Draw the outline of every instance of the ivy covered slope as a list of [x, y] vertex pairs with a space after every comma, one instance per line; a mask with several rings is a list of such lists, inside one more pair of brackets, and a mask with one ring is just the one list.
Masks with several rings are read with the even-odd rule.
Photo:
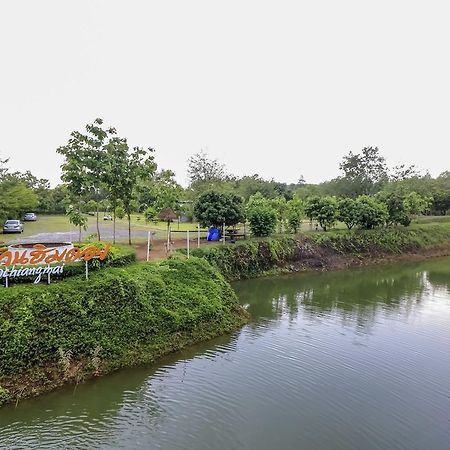
[[247, 315], [240, 306], [233, 290], [218, 271], [204, 260], [193, 258], [189, 260], [175, 259], [157, 263], [139, 264], [125, 268], [104, 269], [92, 274], [88, 283], [79, 277], [47, 286], [18, 286], [0, 290], [0, 403], [4, 403], [52, 389], [61, 384], [108, 372], [119, 367], [152, 361], [159, 356], [192, 343], [208, 339], [235, 329], [245, 322]]
[[244, 241], [232, 246], [219, 245], [194, 249], [191, 254], [205, 259], [217, 268], [229, 280], [245, 279], [286, 270], [295, 270], [311, 268], [328, 269], [363, 264], [388, 256], [393, 259], [406, 255], [416, 254], [420, 256], [432, 251], [437, 255], [450, 255], [450, 224], [430, 224], [411, 228], [393, 227], [370, 230], [340, 230], [325, 232], [307, 233], [291, 236], [268, 238], [257, 240]]

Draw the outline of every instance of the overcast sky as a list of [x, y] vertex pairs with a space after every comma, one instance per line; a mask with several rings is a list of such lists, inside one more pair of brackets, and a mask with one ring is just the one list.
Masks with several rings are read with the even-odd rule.
[[101, 116], [133, 145], [155, 147], [158, 166], [175, 170], [179, 182], [186, 183], [186, 158], [202, 149], [225, 163], [229, 171], [238, 175], [257, 173], [264, 177], [295, 183], [302, 174], [308, 182], [317, 182], [337, 176], [339, 160], [350, 150], [356, 152], [365, 146], [378, 146], [390, 164], [411, 163], [436, 175], [450, 167], [448, 130], [450, 124], [449, 1], [298, 1], [213, 1], [62, 0], [5, 1], [0, 2], [0, 156], [10, 158], [10, 166], [58, 182], [61, 160], [54, 150], [68, 140], [70, 132]]

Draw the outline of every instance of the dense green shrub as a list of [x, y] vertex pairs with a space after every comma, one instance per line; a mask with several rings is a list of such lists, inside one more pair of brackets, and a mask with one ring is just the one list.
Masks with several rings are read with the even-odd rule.
[[387, 208], [385, 204], [377, 200], [373, 197], [366, 195], [362, 195], [356, 199], [357, 222], [360, 227], [366, 229], [372, 229], [378, 226], [384, 225], [389, 218], [389, 214]]
[[234, 328], [242, 322], [242, 311], [233, 290], [220, 274], [205, 261], [194, 258], [188, 260], [172, 260], [149, 264], [136, 264], [125, 269], [106, 269], [92, 275], [88, 282], [78, 277], [48, 286], [17, 286], [0, 290], [0, 385], [3, 376], [57, 362], [59, 349], [71, 352], [73, 358], [88, 357], [96, 347], [102, 347], [102, 357], [121, 365], [130, 358], [138, 358], [142, 355], [164, 345], [167, 339], [177, 333], [195, 334], [196, 330], [204, 326], [213, 335], [221, 334]]
[[212, 226], [221, 227], [225, 222], [225, 225], [234, 225], [244, 220], [245, 215], [244, 214], [243, 199], [240, 197], [232, 193], [222, 193], [213, 191], [209, 191], [202, 194], [194, 204], [194, 214], [197, 220], [204, 226]]
[[205, 259], [220, 270], [227, 279], [232, 280], [260, 276], [279, 268], [290, 269], [292, 264], [298, 264], [313, 267], [324, 267], [335, 255], [364, 256], [369, 258], [387, 254], [398, 254], [404, 252], [421, 250], [448, 244], [450, 240], [450, 228], [446, 224], [424, 226], [406, 229], [396, 227], [370, 230], [332, 231], [325, 233], [310, 233], [295, 237], [267, 238], [263, 240], [243, 242], [232, 246], [223, 246], [205, 247], [193, 250], [192, 254]]

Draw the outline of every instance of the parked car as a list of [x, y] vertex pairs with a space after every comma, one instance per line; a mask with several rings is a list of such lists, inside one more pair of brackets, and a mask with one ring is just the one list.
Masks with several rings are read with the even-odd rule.
[[105, 215], [103, 218], [103, 220], [109, 221], [113, 220], [112, 216], [110, 215]]
[[23, 225], [21, 221], [19, 220], [6, 220], [3, 227], [3, 232], [4, 234], [9, 233], [23, 233]]
[[36, 214], [32, 212], [29, 212], [24, 215], [24, 221], [36, 221], [37, 219], [37, 218]]

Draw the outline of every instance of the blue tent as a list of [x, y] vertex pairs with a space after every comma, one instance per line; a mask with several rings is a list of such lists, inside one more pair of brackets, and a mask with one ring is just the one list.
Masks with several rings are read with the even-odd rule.
[[218, 228], [214, 227], [210, 227], [207, 234], [207, 240], [210, 241], [218, 241], [220, 237], [220, 233]]

